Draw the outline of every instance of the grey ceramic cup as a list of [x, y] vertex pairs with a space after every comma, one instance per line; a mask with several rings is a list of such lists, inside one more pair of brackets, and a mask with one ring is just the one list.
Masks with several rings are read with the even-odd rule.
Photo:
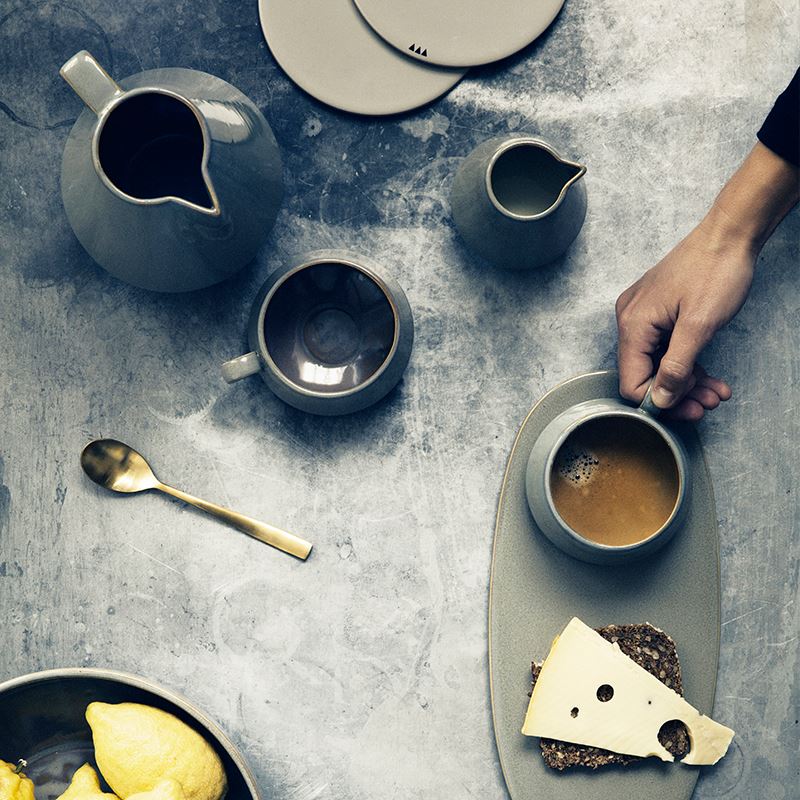
[[86, 706], [93, 701], [112, 703], [131, 702], [153, 706], [173, 714], [202, 735], [214, 749], [222, 760], [228, 782], [227, 800], [259, 800], [259, 793], [255, 779], [237, 748], [216, 724], [186, 699], [145, 679], [112, 670], [88, 668], [64, 668], [29, 674], [0, 683], [0, 754], [11, 762], [23, 757], [28, 763], [24, 771], [36, 784], [37, 796], [46, 783], [53, 790], [55, 781], [62, 781], [61, 790], [65, 789], [75, 769], [87, 762], [94, 763], [91, 731], [85, 719]]
[[[529, 507], [539, 529], [557, 547], [569, 555], [586, 562], [610, 565], [633, 561], [650, 555], [666, 544], [681, 527], [688, 508], [691, 480], [688, 455], [680, 439], [657, 419], [659, 409], [653, 405], [649, 390], [641, 407], [630, 407], [619, 399], [605, 398], [579, 403], [559, 415], [546, 426], [534, 444], [528, 462], [526, 474], [526, 493]], [[597, 543], [582, 536], [568, 526], [555, 508], [550, 487], [551, 470], [559, 450], [570, 434], [587, 422], [602, 417], [628, 418], [632, 424], [647, 425], [659, 435], [670, 449], [678, 472], [679, 487], [672, 513], [659, 530], [641, 541], [626, 546], [613, 546]]]
[[303, 411], [321, 415], [347, 414], [362, 410], [384, 397], [400, 380], [410, 358], [414, 334], [412, 313], [404, 292], [396, 281], [373, 261], [345, 251], [323, 250], [306, 254], [296, 262], [276, 269], [262, 287], [253, 305], [248, 328], [251, 352], [222, 364], [223, 376], [228, 383], [259, 373], [272, 391], [285, 402]]
[[283, 195], [282, 165], [277, 143], [262, 113], [244, 94], [223, 80], [202, 72], [177, 68], [149, 70], [115, 82], [85, 50], [66, 61], [60, 73], [86, 104], [68, 137], [62, 160], [61, 189], [66, 215], [79, 241], [95, 261], [116, 277], [139, 287], [165, 292], [179, 292], [203, 288], [227, 278], [251, 261], [273, 226]]
[[510, 269], [526, 269], [539, 267], [556, 259], [563, 254], [579, 233], [586, 214], [585, 166], [561, 157], [553, 146], [540, 138], [519, 134], [490, 139], [478, 146], [462, 163], [455, 176], [451, 193], [452, 216], [460, 235], [469, 248], [494, 265]]

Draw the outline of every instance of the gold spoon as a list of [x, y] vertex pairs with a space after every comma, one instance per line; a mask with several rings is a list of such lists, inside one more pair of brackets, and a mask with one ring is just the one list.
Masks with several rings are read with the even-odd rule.
[[205, 511], [245, 533], [276, 548], [303, 560], [307, 558], [312, 548], [312, 544], [296, 536], [223, 507], [203, 500], [162, 483], [157, 479], [148, 463], [139, 453], [124, 443], [111, 439], [101, 439], [90, 442], [82, 451], [81, 464], [88, 477], [104, 488], [123, 493], [134, 493], [154, 489], [168, 494]]

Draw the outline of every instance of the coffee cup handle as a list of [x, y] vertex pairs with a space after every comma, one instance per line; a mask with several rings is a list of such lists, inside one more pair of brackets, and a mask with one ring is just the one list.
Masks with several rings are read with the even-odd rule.
[[232, 383], [260, 372], [261, 364], [258, 354], [253, 351], [228, 361], [223, 364], [221, 369], [224, 380], [228, 383]]
[[87, 50], [83, 50], [71, 57], [61, 68], [59, 73], [81, 99], [94, 113], [98, 114], [114, 99], [122, 95], [123, 90]]
[[653, 417], [657, 417], [662, 413], [662, 409], [655, 405], [652, 398], [652, 391], [655, 380], [651, 380], [644, 397], [639, 407], [640, 410]]

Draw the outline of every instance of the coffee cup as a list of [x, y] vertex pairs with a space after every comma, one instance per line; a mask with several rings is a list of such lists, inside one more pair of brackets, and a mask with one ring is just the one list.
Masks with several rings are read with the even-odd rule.
[[351, 413], [364, 409], [381, 399], [399, 382], [410, 358], [414, 334], [413, 318], [407, 298], [398, 283], [377, 264], [367, 258], [343, 251], [314, 251], [275, 270], [262, 287], [253, 305], [248, 328], [248, 335], [251, 352], [222, 364], [223, 377], [230, 383], [258, 373], [277, 396], [293, 407], [317, 415], [334, 415]]
[[690, 485], [690, 469], [688, 455], [679, 437], [657, 419], [659, 409], [653, 405], [649, 390], [641, 407], [632, 407], [615, 398], [603, 398], [579, 403], [560, 414], [546, 426], [534, 444], [528, 462], [526, 476], [527, 501], [538, 528], [556, 546], [567, 554], [584, 561], [600, 564], [615, 564], [647, 557], [666, 544], [681, 527], [688, 508]]

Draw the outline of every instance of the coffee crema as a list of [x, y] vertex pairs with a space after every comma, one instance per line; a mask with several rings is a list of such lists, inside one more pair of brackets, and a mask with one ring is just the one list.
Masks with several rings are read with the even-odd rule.
[[665, 440], [650, 426], [629, 417], [606, 416], [589, 420], [570, 434], [560, 448], [553, 463], [550, 476], [550, 489], [555, 509], [567, 525], [579, 535], [603, 545], [620, 546], [634, 544], [648, 538], [665, 524], [674, 510], [680, 487], [679, 473], [674, 455]]

